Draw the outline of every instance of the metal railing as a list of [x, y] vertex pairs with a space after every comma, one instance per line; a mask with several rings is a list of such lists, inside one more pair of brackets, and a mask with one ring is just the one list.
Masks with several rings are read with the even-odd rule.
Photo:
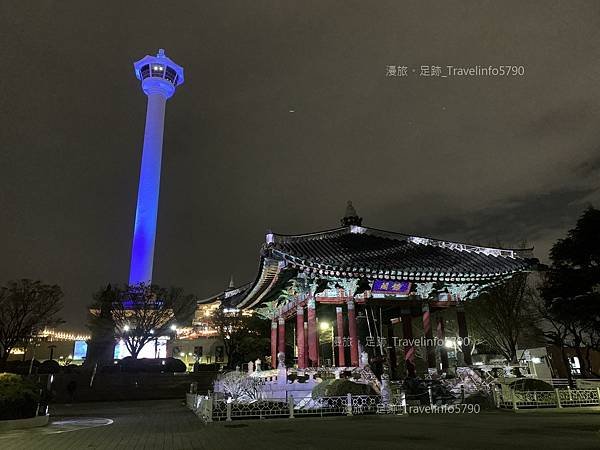
[[553, 408], [572, 407], [595, 406], [600, 406], [600, 388], [592, 389], [559, 389], [557, 388], [552, 391], [513, 391], [505, 392], [495, 391], [495, 396], [496, 406], [500, 408], [508, 408], [516, 410], [522, 408]]
[[290, 394], [287, 398], [263, 400], [242, 403], [225, 399], [218, 399], [212, 392], [207, 395], [187, 394], [186, 402], [188, 407], [205, 422], [225, 420], [230, 421], [234, 419], [257, 418], [262, 419], [276, 417], [287, 417], [292, 418], [300, 416], [355, 415], [381, 413], [392, 414], [400, 414], [406, 411], [406, 403], [393, 402], [383, 403], [380, 395], [351, 395], [315, 398], [307, 397], [295, 399]]

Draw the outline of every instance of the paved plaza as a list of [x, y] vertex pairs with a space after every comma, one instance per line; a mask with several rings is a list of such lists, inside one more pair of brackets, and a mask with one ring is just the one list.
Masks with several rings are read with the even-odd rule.
[[528, 448], [551, 449], [587, 449], [600, 448], [600, 411], [591, 409], [584, 412], [572, 411], [505, 412], [495, 411], [476, 414], [458, 414], [414, 415], [406, 417], [376, 416], [282, 419], [224, 422], [205, 425], [177, 400], [93, 403], [55, 406], [49, 427], [0, 434], [0, 448], [5, 450], [20, 449], [221, 449], [268, 449], [276, 447], [290, 449], [374, 449], [396, 448], [409, 449], [436, 449], [440, 448], [463, 449], [477, 448], [484, 449]]

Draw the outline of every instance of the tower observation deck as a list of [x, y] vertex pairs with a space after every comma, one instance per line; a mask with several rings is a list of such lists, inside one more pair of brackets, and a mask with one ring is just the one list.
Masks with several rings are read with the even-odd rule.
[[183, 83], [184, 79], [183, 68], [166, 56], [164, 50], [160, 49], [156, 56], [147, 56], [134, 63], [135, 76], [141, 81], [142, 90], [148, 98], [142, 157], [136, 210], [129, 280], [129, 284], [134, 285], [142, 283], [149, 284], [152, 280], [153, 261], [156, 231], [159, 194], [165, 110], [167, 101], [175, 92], [177, 86]]

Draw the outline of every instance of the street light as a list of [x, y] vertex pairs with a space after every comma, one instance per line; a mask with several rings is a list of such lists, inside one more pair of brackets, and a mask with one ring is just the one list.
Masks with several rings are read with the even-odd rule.
[[131, 329], [130, 328], [129, 325], [125, 325], [123, 328], [124, 331], [127, 332]]

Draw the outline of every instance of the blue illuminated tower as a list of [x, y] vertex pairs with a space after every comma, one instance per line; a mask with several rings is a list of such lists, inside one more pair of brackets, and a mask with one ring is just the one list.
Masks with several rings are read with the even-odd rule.
[[144, 140], [133, 239], [129, 284], [150, 283], [152, 279], [153, 262], [159, 194], [165, 108], [167, 100], [174, 94], [176, 87], [184, 82], [183, 68], [175, 63], [165, 55], [164, 50], [160, 49], [156, 56], [146, 56], [133, 64], [136, 76], [141, 81], [142, 89], [148, 98]]

